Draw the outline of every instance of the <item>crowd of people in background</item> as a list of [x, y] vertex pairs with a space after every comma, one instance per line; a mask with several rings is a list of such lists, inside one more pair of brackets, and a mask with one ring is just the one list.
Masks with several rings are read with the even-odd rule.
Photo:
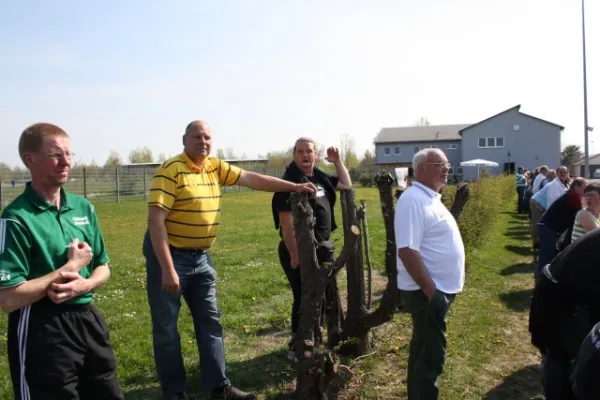
[[600, 354], [596, 332], [600, 329], [600, 252], [596, 251], [600, 243], [600, 193], [600, 183], [588, 182], [585, 178], [572, 176], [564, 165], [554, 170], [545, 165], [530, 171], [520, 166], [515, 176], [517, 198], [517, 213], [529, 215], [532, 246], [536, 258], [534, 275], [536, 283], [531, 303], [529, 326], [533, 344], [542, 352], [542, 382], [546, 400], [585, 399], [600, 398], [600, 392], [596, 387], [597, 366], [600, 359]]

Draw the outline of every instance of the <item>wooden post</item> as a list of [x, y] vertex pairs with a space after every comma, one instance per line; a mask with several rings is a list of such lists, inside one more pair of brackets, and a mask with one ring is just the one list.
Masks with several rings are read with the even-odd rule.
[[83, 190], [84, 198], [88, 199], [87, 198], [87, 179], [86, 168], [84, 165], [83, 170]]
[[147, 200], [147, 190], [146, 173], [146, 169], [144, 166], [143, 171], [143, 184], [144, 196], [144, 200], [148, 201]]
[[115, 168], [116, 186], [116, 202], [120, 202], [120, 184], [119, 179], [120, 181], [119, 172], [119, 167], [117, 167]]

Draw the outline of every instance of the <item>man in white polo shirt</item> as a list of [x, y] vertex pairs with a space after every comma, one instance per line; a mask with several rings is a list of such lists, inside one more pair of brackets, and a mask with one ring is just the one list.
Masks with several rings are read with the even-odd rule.
[[546, 177], [548, 173], [548, 168], [545, 164], [539, 168], [539, 174], [536, 176], [532, 185], [532, 193], [535, 194], [541, 189], [540, 185], [541, 183]]
[[395, 236], [398, 253], [397, 265], [398, 273], [397, 281], [403, 303], [412, 316], [413, 332], [410, 347], [407, 384], [408, 400], [422, 400], [437, 399], [439, 392], [439, 380], [445, 362], [446, 346], [446, 326], [445, 317], [456, 294], [462, 291], [465, 273], [465, 256], [463, 242], [456, 221], [441, 201], [440, 189], [446, 184], [450, 165], [444, 153], [438, 149], [425, 149], [414, 155], [413, 162], [414, 179], [412, 185], [400, 197], [396, 206], [395, 217]]

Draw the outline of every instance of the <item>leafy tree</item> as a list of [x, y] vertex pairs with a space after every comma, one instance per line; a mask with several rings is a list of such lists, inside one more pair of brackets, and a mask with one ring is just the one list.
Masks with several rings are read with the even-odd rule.
[[358, 169], [359, 165], [359, 161], [358, 157], [354, 151], [350, 150], [345, 154], [345, 158], [344, 163], [347, 169], [349, 170], [354, 169]]
[[366, 150], [361, 160], [360, 159], [359, 167], [360, 171], [368, 173], [369, 173], [373, 172], [375, 159], [373, 154], [370, 150]]
[[561, 151], [561, 165], [567, 166], [570, 172], [577, 174], [575, 170], [574, 164], [581, 160], [583, 158], [583, 154], [580, 148], [580, 146], [576, 145], [568, 145]]
[[162, 162], [166, 161], [167, 158], [166, 157], [164, 153], [162, 152], [158, 155], [157, 160], [158, 162]]
[[271, 152], [267, 153], [266, 158], [268, 159], [267, 168], [270, 169], [285, 169], [293, 159], [293, 148], [289, 148], [289, 149], [285, 151]]
[[153, 163], [154, 159], [152, 152], [149, 148], [145, 147], [141, 148], [137, 148], [131, 151], [129, 155], [129, 161], [132, 163]]
[[5, 182], [10, 182], [12, 179], [13, 172], [11, 167], [7, 164], [3, 162], [0, 162], [0, 181]]
[[118, 167], [122, 164], [122, 160], [118, 152], [114, 151], [110, 151], [109, 156], [104, 165], [105, 168], [114, 168]]
[[219, 148], [216, 152], [216, 157], [219, 159], [225, 159], [225, 153], [223, 149]]

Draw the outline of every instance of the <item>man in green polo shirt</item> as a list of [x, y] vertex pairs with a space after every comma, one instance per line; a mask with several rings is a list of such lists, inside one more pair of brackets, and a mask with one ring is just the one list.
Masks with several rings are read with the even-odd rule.
[[67, 181], [72, 157], [68, 135], [60, 128], [52, 124], [40, 123], [26, 128], [19, 141], [19, 151], [21, 158], [31, 173], [31, 182], [27, 183], [25, 191], [3, 211], [0, 221], [0, 307], [9, 314], [8, 335], [8, 355], [15, 399], [124, 399], [115, 374], [116, 365], [109, 341], [107, 327], [98, 311], [92, 305], [92, 292], [109, 279], [108, 257], [93, 206], [85, 199], [66, 192], [61, 186]]

